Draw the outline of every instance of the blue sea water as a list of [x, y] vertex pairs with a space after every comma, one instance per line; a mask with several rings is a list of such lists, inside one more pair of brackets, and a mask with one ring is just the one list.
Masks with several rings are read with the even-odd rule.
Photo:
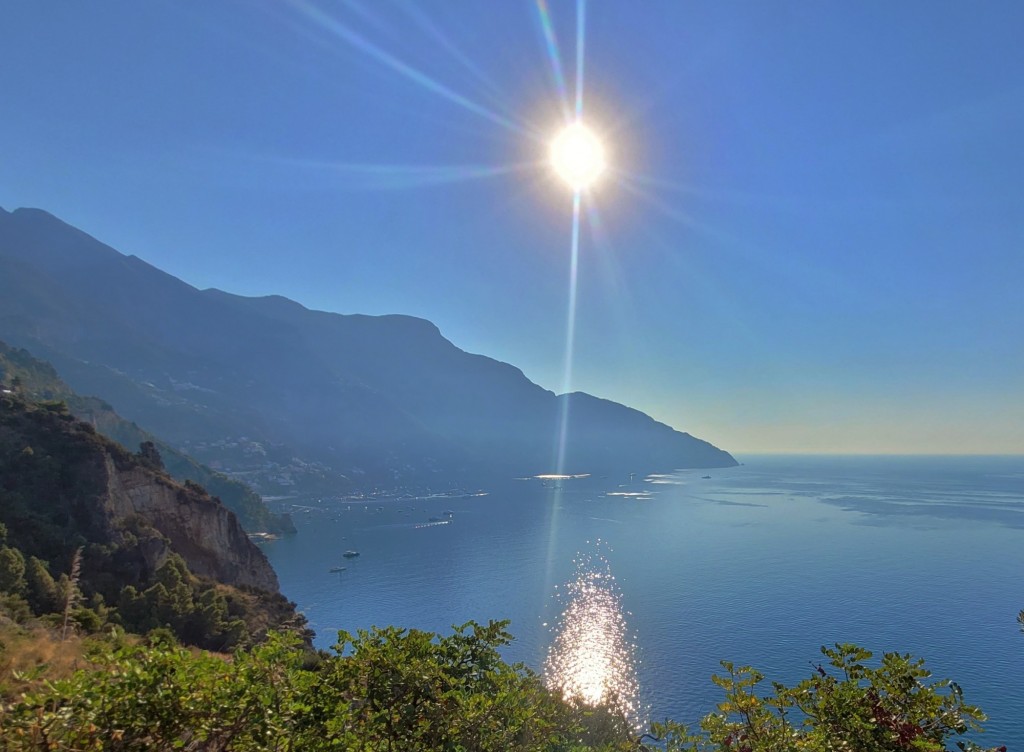
[[[480, 496], [361, 501], [314, 499], [293, 502], [299, 534], [264, 545], [285, 592], [307, 616], [322, 648], [331, 646], [338, 630], [392, 624], [443, 632], [466, 620], [510, 619], [515, 641], [505, 656], [540, 670], [564, 620], [560, 617], [580, 575], [578, 561], [598, 559], [610, 570], [635, 656], [639, 704], [646, 718], [695, 722], [721, 698], [709, 679], [723, 659], [757, 667], [771, 679], [792, 683], [807, 676], [820, 659], [819, 645], [852, 641], [878, 653], [895, 650], [925, 658], [936, 677], [956, 679], [968, 700], [990, 715], [980, 742], [1024, 750], [1024, 637], [1014, 619], [1024, 605], [1024, 457], [856, 457], [758, 456], [728, 470], [692, 471], [644, 479], [593, 477], [561, 481], [519, 480], [498, 484]], [[347, 548], [362, 552], [358, 559], [341, 558]]]

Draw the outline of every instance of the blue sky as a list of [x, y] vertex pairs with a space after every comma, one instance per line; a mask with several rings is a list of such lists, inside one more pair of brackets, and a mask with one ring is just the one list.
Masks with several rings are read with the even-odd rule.
[[[735, 452], [1024, 452], [1024, 44], [1024, 4], [1017, 2], [702, 3], [590, 1], [586, 6], [584, 117], [606, 140], [613, 171], [584, 199], [572, 387], [623, 402]], [[314, 308], [349, 313], [405, 313], [432, 319], [457, 346], [516, 364], [548, 389], [562, 388], [572, 197], [545, 165], [547, 144], [563, 117], [535, 1], [146, 2], [59, 3], [5, 2], [0, 30], [0, 207], [37, 206], [195, 285], [252, 295], [283, 294]], [[548, 2], [571, 96], [576, 69], [576, 3]]]

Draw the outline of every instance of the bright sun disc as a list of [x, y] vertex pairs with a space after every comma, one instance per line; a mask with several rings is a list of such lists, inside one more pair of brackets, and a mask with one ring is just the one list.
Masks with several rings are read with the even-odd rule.
[[605, 154], [603, 146], [594, 133], [581, 123], [577, 122], [566, 127], [558, 134], [552, 143], [550, 152], [552, 164], [555, 170], [574, 190], [579, 191], [591, 186], [606, 168]]

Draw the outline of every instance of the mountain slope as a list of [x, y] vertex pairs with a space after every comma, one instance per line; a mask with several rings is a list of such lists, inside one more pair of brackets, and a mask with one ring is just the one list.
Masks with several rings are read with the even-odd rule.
[[236, 514], [247, 531], [278, 533], [294, 532], [294, 526], [287, 515], [278, 515], [271, 512], [257, 493], [243, 483], [213, 471], [118, 415], [109, 404], [97, 398], [78, 395], [64, 383], [50, 364], [32, 357], [26, 350], [12, 348], [0, 340], [0, 384], [18, 383], [18, 392], [24, 397], [35, 400], [57, 400], [65, 402], [73, 415], [92, 424], [97, 431], [126, 447], [137, 447], [146, 442], [152, 442], [157, 448], [168, 473], [179, 482], [191, 481], [200, 485], [219, 499]]
[[25, 597], [37, 614], [60, 612], [74, 574], [56, 584], [59, 573], [78, 572], [78, 586], [95, 628], [105, 620], [139, 631], [167, 625], [189, 643], [220, 649], [258, 638], [269, 629], [302, 622], [278, 590], [278, 579], [262, 552], [248, 539], [234, 514], [195, 483], [178, 484], [153, 464], [152, 456], [130, 454], [120, 445], [96, 433], [91, 424], [72, 417], [62, 402], [32, 403], [4, 391], [0, 398], [0, 542], [7, 565], [2, 590], [15, 597]]
[[291, 488], [332, 490], [402, 484], [439, 486], [553, 470], [558, 422], [564, 399], [571, 402], [567, 472], [643, 472], [736, 464], [728, 454], [619, 405], [580, 394], [559, 397], [531, 382], [515, 367], [458, 349], [427, 321], [406, 316], [342, 315], [313, 311], [281, 297], [246, 298], [215, 290], [200, 291], [134, 257], [125, 256], [40, 210], [22, 209], [0, 215], [0, 337], [52, 362], [76, 391], [100, 395], [122, 414], [210, 465], [245, 474], [264, 491]]

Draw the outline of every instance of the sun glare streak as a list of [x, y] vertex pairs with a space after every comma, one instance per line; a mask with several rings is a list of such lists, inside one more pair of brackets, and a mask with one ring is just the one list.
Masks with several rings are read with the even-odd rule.
[[627, 176], [620, 173], [618, 177], [618, 183], [631, 193], [647, 202], [664, 213], [665, 215], [690, 228], [698, 228], [699, 224], [691, 217], [637, 184]]
[[585, 46], [585, 28], [586, 0], [577, 0], [577, 34], [576, 65], [576, 88], [575, 111], [576, 121], [580, 123], [583, 113], [584, 56]]
[[598, 541], [598, 552], [592, 555], [577, 556], [574, 578], [567, 584], [562, 597], [565, 604], [556, 626], [555, 635], [544, 664], [543, 676], [548, 687], [560, 693], [567, 699], [579, 701], [590, 706], [603, 705], [622, 715], [638, 730], [645, 725], [640, 701], [635, 640], [630, 635], [620, 592], [607, 559], [599, 553], [603, 545]]
[[568, 395], [572, 389], [572, 374], [573, 370], [578, 268], [580, 225], [581, 193], [576, 191], [573, 199], [572, 228], [568, 296], [566, 338], [562, 387], [563, 398], [561, 408], [556, 473], [561, 474], [565, 473], [565, 461], [569, 420], [569, 400]]
[[589, 201], [586, 207], [587, 224], [590, 240], [590, 246], [593, 250], [592, 257], [597, 259], [607, 291], [603, 299], [617, 310], [613, 320], [620, 330], [620, 341], [629, 343], [630, 347], [637, 347], [636, 337], [630, 337], [628, 333], [630, 329], [626, 324], [627, 320], [633, 322], [635, 316], [633, 295], [628, 286], [628, 276], [623, 270], [618, 262], [617, 256], [600, 210], [595, 201]]
[[357, 16], [365, 23], [371, 26], [378, 31], [392, 38], [395, 38], [395, 29], [388, 25], [377, 16], [361, 4], [355, 0], [335, 0], [346, 7], [351, 13]]
[[[563, 395], [557, 429], [556, 473], [562, 476], [565, 472], [566, 454], [569, 431], [570, 405], [574, 351], [577, 285], [580, 237], [580, 220], [583, 185], [574, 185], [571, 238], [570, 245], [570, 267], [567, 312], [566, 337], [562, 391]], [[537, 0], [537, 6], [548, 43], [548, 51], [566, 118], [570, 123], [568, 127], [582, 128], [583, 45], [585, 16], [581, 3], [577, 7], [577, 39], [576, 118], [574, 123], [570, 121], [565, 80], [562, 71], [559, 52], [546, 0]], [[548, 547], [547, 573], [546, 580], [550, 583], [554, 557], [554, 549], [564, 486], [558, 483], [554, 492]], [[603, 162], [593, 177], [603, 169]]]
[[536, 5], [549, 61], [557, 92], [566, 122], [571, 121], [568, 90], [561, 62], [561, 53], [548, 5], [546, 0], [536, 0]]
[[658, 209], [664, 214], [689, 229], [715, 242], [721, 249], [728, 249], [734, 253], [741, 252], [746, 256], [756, 260], [757, 254], [746, 248], [747, 244], [740, 239], [726, 231], [721, 230], [698, 220], [640, 186], [625, 176], [620, 176], [618, 183], [631, 193]]
[[494, 103], [498, 104], [504, 95], [499, 86], [476, 64], [464, 53], [454, 43], [429, 17], [408, 0], [401, 0], [398, 5], [416, 24], [432, 38], [475, 78], [481, 83]]
[[419, 70], [405, 63], [368, 40], [344, 24], [305, 0], [290, 0], [294, 5], [309, 18], [321, 27], [368, 56], [425, 89], [452, 102], [477, 115], [518, 134], [537, 139], [539, 134], [463, 96]]
[[342, 188], [374, 190], [400, 190], [445, 185], [500, 177], [516, 173], [534, 172], [540, 164], [536, 162], [525, 162], [494, 166], [482, 165], [443, 165], [437, 166], [342, 163], [325, 161], [294, 159], [273, 160], [289, 166], [328, 172], [348, 180]]
[[707, 195], [705, 192], [697, 188], [674, 181], [659, 178], [649, 175], [637, 173], [625, 170], [619, 170], [619, 176], [622, 180], [631, 182], [635, 185], [661, 189], [665, 189], [681, 193], [685, 193], [693, 195]]

